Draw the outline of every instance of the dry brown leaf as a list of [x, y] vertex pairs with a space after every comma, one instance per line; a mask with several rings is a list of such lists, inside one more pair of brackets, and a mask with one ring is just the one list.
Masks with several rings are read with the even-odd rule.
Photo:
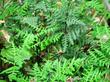
[[58, 52], [58, 54], [62, 55], [64, 52], [60, 49]]
[[100, 37], [101, 42], [107, 42], [109, 40], [109, 36], [106, 34], [104, 35], [102, 35], [101, 39]]
[[68, 82], [74, 82], [72, 77], [70, 77], [65, 81]]
[[2, 37], [0, 37], [0, 39], [4, 39], [6, 41], [4, 42], [9, 42], [10, 38], [10, 36], [8, 32], [4, 30], [0, 30], [1, 34], [2, 32]]
[[0, 24], [5, 23], [5, 21], [4, 20], [0, 20]]
[[105, 79], [109, 80], [110, 82], [110, 74], [105, 74]]

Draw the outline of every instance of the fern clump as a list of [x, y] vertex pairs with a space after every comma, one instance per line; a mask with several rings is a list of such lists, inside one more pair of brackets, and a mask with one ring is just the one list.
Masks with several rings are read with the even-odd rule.
[[101, 1], [97, 0], [90, 0], [92, 1], [84, 0], [29, 0], [0, 0], [0, 81], [7, 82], [44, 82], [110, 82], [110, 73], [109, 69], [110, 61], [109, 63], [110, 56], [109, 51], [110, 53], [110, 46], [109, 48], [110, 40], [110, 36], [109, 38], [110, 33], [109, 24], [109, 18], [108, 11], [104, 7]]

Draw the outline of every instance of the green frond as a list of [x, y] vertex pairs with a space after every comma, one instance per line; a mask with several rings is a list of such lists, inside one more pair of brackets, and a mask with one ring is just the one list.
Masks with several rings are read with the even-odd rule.
[[[80, 68], [83, 64], [79, 66], [83, 60], [82, 58], [82, 60], [78, 59], [78, 60], [73, 59], [68, 61], [69, 60], [64, 59], [60, 61], [56, 60], [54, 62], [50, 61], [46, 61], [46, 62], [41, 69], [40, 67], [39, 69], [37, 62], [34, 66], [33, 69], [30, 74], [31, 75], [36, 77], [37, 81], [47, 81], [45, 82], [50, 81], [52, 82], [59, 81], [65, 82], [69, 76], [72, 76], [74, 72], [75, 73], [77, 71], [75, 71], [78, 67], [80, 70]], [[49, 76], [48, 77], [48, 78], [45, 77]]]
[[38, 26], [38, 17], [24, 17], [21, 21], [22, 23], [27, 24], [32, 27], [35, 28], [39, 27]]

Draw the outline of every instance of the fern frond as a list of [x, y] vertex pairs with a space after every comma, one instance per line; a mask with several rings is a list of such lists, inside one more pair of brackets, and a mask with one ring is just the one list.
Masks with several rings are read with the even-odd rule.
[[39, 27], [38, 26], [38, 17], [24, 17], [21, 21], [22, 23], [27, 24], [32, 27], [35, 28]]
[[64, 37], [63, 35], [62, 42], [63, 46], [62, 44], [63, 47], [63, 51], [64, 53], [67, 49], [68, 45], [68, 40], [66, 34]]
[[[60, 81], [65, 82], [69, 76], [71, 76], [75, 73], [75, 69], [76, 71], [78, 67], [80, 70], [80, 68], [83, 64], [80, 66], [78, 65], [82, 63], [81, 62], [85, 59], [79, 60], [81, 59], [75, 60], [77, 59], [68, 60], [64, 59], [60, 61], [56, 60], [54, 62], [50, 61], [46, 61], [46, 63], [41, 67], [43, 68], [39, 68], [38, 65], [39, 64], [35, 64], [30, 74], [31, 75], [36, 77], [37, 81], [46, 81], [46, 82], [50, 81], [54, 82], [55, 81]], [[48, 78], [45, 77], [49, 76], [48, 77]]]
[[85, 68], [85, 72], [87, 73], [84, 74], [83, 81], [81, 82], [85, 81], [83, 82], [96, 82], [101, 80], [103, 75], [100, 71], [99, 69], [93, 69], [92, 65], [91, 68], [86, 70]]

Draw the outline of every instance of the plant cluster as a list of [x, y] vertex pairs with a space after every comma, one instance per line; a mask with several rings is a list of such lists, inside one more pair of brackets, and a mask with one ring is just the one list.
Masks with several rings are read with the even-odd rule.
[[110, 82], [110, 64], [109, 60], [110, 56], [110, 46], [109, 48], [110, 40], [109, 17], [109, 13], [104, 6], [103, 2], [99, 0], [90, 0], [92, 1], [86, 0], [32, 0], [18, 0], [19, 1], [13, 0], [0, 0], [0, 82], [56, 82]]

